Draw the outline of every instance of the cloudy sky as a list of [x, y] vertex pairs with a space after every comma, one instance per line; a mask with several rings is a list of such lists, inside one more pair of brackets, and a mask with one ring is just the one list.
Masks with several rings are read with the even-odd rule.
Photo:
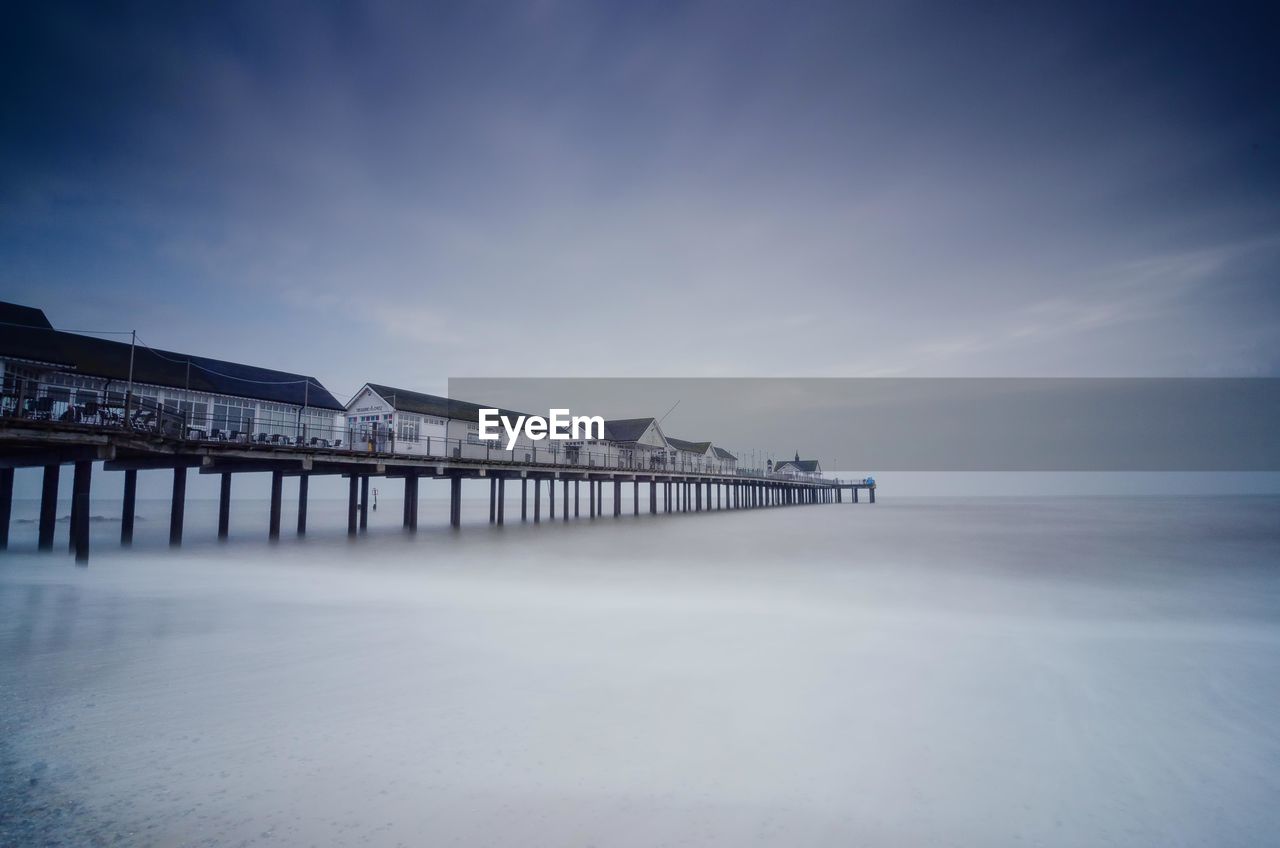
[[61, 328], [136, 329], [149, 344], [315, 374], [343, 398], [366, 379], [442, 392], [449, 377], [472, 375], [819, 376], [1280, 375], [1280, 55], [1261, 5], [1027, 9], [1028, 4], [477, 3], [263, 4], [41, 4], [11, 5], [0, 41], [5, 105], [0, 143], [0, 297], [43, 307]]

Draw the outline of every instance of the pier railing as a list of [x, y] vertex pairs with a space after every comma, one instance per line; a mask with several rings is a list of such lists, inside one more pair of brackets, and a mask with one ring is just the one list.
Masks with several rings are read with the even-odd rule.
[[138, 394], [72, 387], [10, 377], [0, 387], [0, 418], [48, 422], [109, 431], [127, 431], [187, 442], [228, 445], [237, 444], [250, 448], [319, 450], [429, 459], [462, 460], [527, 465], [640, 472], [707, 474], [748, 478], [837, 484], [841, 481], [819, 475], [738, 468], [735, 463], [678, 452], [559, 441], [518, 443], [513, 449], [471, 436], [464, 439], [425, 434], [411, 428], [397, 434], [387, 422], [339, 423], [335, 414], [332, 423], [323, 420], [329, 411], [303, 410], [281, 414], [247, 414], [242, 408], [214, 405], [215, 412], [203, 404], [177, 406]]

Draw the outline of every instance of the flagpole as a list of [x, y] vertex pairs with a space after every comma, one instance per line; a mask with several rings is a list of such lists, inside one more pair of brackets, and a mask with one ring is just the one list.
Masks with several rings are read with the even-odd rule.
[[132, 420], [131, 411], [133, 391], [135, 353], [136, 349], [136, 329], [131, 332], [131, 341], [127, 388], [125, 404], [125, 420], [126, 428], [132, 429]]

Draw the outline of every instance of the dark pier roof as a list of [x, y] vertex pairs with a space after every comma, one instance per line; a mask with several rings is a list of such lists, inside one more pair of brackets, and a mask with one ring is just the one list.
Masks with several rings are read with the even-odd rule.
[[[134, 351], [134, 382], [139, 383], [216, 394], [335, 410], [344, 409], [343, 405], [314, 377], [181, 353], [148, 348], [140, 344]], [[0, 326], [0, 355], [57, 365], [76, 372], [121, 383], [120, 390], [128, 379], [131, 344], [53, 330], [41, 310], [4, 303], [0, 308], [0, 316], [27, 316], [22, 326], [9, 326], [20, 322], [1, 317], [6, 323]], [[29, 313], [36, 313], [40, 319], [32, 318]]]
[[52, 326], [43, 312], [37, 308], [5, 302], [0, 302], [0, 325], [14, 325], [39, 329], [52, 330]]
[[[448, 398], [380, 384], [366, 383], [366, 386], [383, 398], [396, 410], [430, 416], [459, 420], [478, 421], [480, 409], [496, 407]], [[513, 419], [527, 414], [499, 408], [499, 414]]]
[[652, 416], [645, 418], [605, 420], [605, 440], [619, 442], [634, 442], [639, 440], [655, 420]]
[[667, 441], [671, 447], [681, 450], [696, 453], [706, 453], [711, 446], [710, 441], [698, 442], [691, 442], [675, 438], [668, 437]]

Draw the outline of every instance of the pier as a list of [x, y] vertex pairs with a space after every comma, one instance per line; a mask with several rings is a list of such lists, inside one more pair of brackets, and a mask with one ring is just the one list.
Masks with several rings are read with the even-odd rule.
[[404, 486], [403, 528], [417, 530], [420, 486], [433, 480], [448, 485], [450, 494], [449, 524], [456, 529], [462, 525], [463, 481], [488, 481], [490, 524], [506, 524], [506, 486], [520, 486], [520, 522], [535, 522], [578, 519], [585, 504], [588, 519], [604, 518], [606, 486], [612, 495], [612, 518], [622, 517], [625, 502], [631, 514], [667, 515], [775, 507], [857, 502], [862, 491], [875, 503], [875, 484], [821, 478], [798, 479], [745, 472], [731, 474], [665, 469], [591, 466], [589, 454], [580, 454], [581, 465], [544, 454], [544, 461], [516, 461], [507, 451], [496, 452], [503, 458], [469, 457], [442, 444], [442, 457], [346, 450], [323, 444], [259, 444], [185, 438], [181, 428], [156, 427], [142, 432], [115, 423], [91, 424], [0, 416], [0, 550], [8, 545], [15, 468], [43, 468], [37, 547], [45, 551], [54, 549], [60, 467], [74, 465], [68, 546], [78, 565], [89, 563], [90, 496], [95, 462], [106, 471], [125, 474], [120, 545], [132, 543], [138, 472], [171, 474], [170, 546], [182, 545], [188, 473], [220, 476], [218, 538], [228, 538], [235, 474], [271, 473], [268, 538], [280, 538], [284, 476], [300, 478], [296, 535], [306, 535], [308, 480], [315, 475], [338, 475], [348, 480], [347, 533], [355, 537], [367, 529], [371, 478], [399, 479]]
[[90, 495], [96, 465], [124, 476], [120, 545], [132, 544], [139, 472], [170, 474], [169, 542], [174, 548], [182, 545], [189, 474], [219, 475], [218, 539], [228, 539], [236, 474], [270, 473], [269, 539], [281, 537], [284, 477], [299, 478], [296, 534], [307, 534], [309, 478], [322, 474], [347, 480], [347, 532], [354, 537], [367, 530], [372, 478], [403, 481], [403, 527], [412, 532], [419, 524], [419, 492], [424, 480], [447, 483], [450, 495], [449, 525], [462, 526], [463, 481], [487, 481], [490, 524], [507, 523], [507, 486], [520, 486], [520, 522], [562, 521], [603, 518], [608, 491], [612, 515], [660, 515], [859, 501], [862, 491], [875, 503], [874, 480], [844, 481], [825, 477], [818, 461], [799, 457], [745, 469], [734, 453], [710, 441], [687, 441], [667, 435], [656, 417], [602, 420], [603, 432], [541, 444], [529, 431], [502, 444], [479, 438], [479, 423], [493, 411], [515, 421], [527, 416], [400, 387], [367, 382], [343, 404], [314, 377], [146, 346], [130, 330], [128, 343], [56, 329], [38, 308], [0, 302], [0, 551], [9, 545], [15, 468], [43, 469], [37, 547], [45, 552], [54, 548], [61, 466], [73, 465], [68, 546], [79, 564], [89, 560]]

